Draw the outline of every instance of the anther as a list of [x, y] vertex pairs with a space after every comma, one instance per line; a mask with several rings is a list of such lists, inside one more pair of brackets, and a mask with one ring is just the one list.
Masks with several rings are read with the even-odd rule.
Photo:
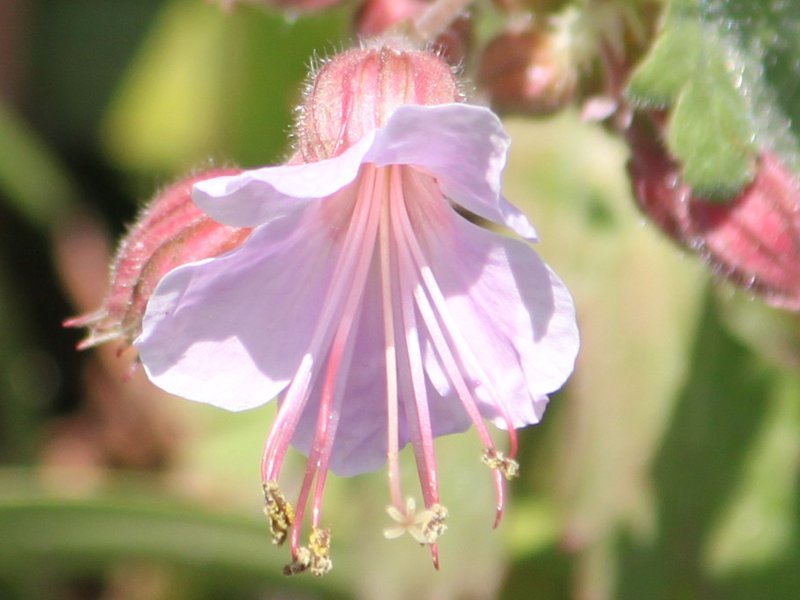
[[506, 480], [510, 480], [519, 476], [519, 465], [517, 461], [509, 457], [505, 457], [503, 453], [491, 448], [487, 448], [484, 452], [482, 458], [482, 462], [490, 468], [498, 471], [502, 473]]
[[263, 488], [265, 501], [264, 508], [264, 512], [269, 521], [273, 544], [280, 545], [284, 543], [294, 520], [294, 510], [290, 503], [286, 500], [275, 481], [263, 482]]
[[301, 546], [297, 551], [292, 562], [284, 567], [283, 574], [289, 576], [301, 573], [308, 570], [313, 576], [320, 577], [328, 573], [332, 568], [332, 561], [330, 558], [330, 530], [327, 528], [324, 529], [314, 528], [309, 538], [309, 542], [308, 546]]
[[427, 518], [422, 525], [422, 533], [426, 543], [430, 545], [435, 543], [447, 528], [445, 521], [448, 514], [447, 508], [440, 504], [434, 504], [422, 514], [426, 514]]
[[324, 575], [332, 569], [332, 561], [330, 558], [330, 528], [321, 529], [314, 528], [309, 539], [309, 548], [311, 555], [311, 559], [310, 570], [313, 575], [319, 577]]
[[312, 558], [311, 551], [306, 547], [300, 547], [297, 552], [292, 563], [291, 563], [283, 567], [283, 575], [289, 576], [301, 573], [307, 570], [311, 566]]

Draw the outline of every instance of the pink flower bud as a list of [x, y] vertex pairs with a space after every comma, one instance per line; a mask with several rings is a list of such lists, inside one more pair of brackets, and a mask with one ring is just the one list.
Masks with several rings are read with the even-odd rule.
[[356, 16], [356, 29], [359, 34], [365, 36], [374, 36], [383, 33], [394, 26], [406, 22], [411, 22], [423, 12], [427, 4], [424, 0], [364, 0]]
[[[399, 26], [412, 27], [414, 21], [419, 18], [431, 4], [430, 0], [364, 0], [356, 15], [355, 28], [358, 34], [363, 37], [377, 36]], [[465, 11], [450, 24], [433, 42], [431, 47], [450, 64], [455, 65], [460, 64], [464, 61], [470, 46], [472, 34], [472, 21], [469, 12]]]
[[252, 229], [226, 226], [211, 219], [192, 202], [191, 191], [195, 182], [225, 175], [239, 174], [240, 170], [228, 169], [215, 169], [182, 180], [165, 189], [145, 208], [120, 244], [112, 267], [110, 289], [102, 307], [96, 312], [66, 320], [63, 324], [68, 327], [89, 327], [89, 335], [78, 345], [79, 349], [84, 349], [115, 339], [121, 339], [129, 345], [140, 331], [142, 318], [147, 302], [160, 279], [170, 270], [185, 263], [217, 256], [241, 245]]
[[336, 56], [323, 65], [309, 86], [297, 125], [298, 148], [300, 155], [292, 161], [311, 162], [337, 156], [374, 130], [383, 126], [398, 107], [406, 104], [433, 105], [462, 101], [462, 95], [449, 65], [433, 53], [417, 50], [400, 41], [387, 44], [353, 49]]
[[774, 153], [761, 153], [755, 180], [729, 202], [711, 202], [699, 197], [686, 185], [681, 182], [679, 165], [670, 157], [658, 138], [658, 129], [650, 127], [641, 117], [634, 121], [626, 135], [633, 154], [628, 166], [635, 196], [643, 211], [679, 243], [703, 256], [712, 267], [715, 273], [756, 294], [771, 305], [792, 310], [800, 310], [800, 181]]
[[535, 26], [519, 31], [507, 31], [494, 38], [487, 46], [480, 61], [478, 80], [481, 87], [488, 95], [492, 107], [501, 112], [515, 112], [531, 114], [546, 114], [562, 108], [572, 102], [576, 95], [579, 79], [579, 70], [564, 32], [553, 30], [547, 27]]

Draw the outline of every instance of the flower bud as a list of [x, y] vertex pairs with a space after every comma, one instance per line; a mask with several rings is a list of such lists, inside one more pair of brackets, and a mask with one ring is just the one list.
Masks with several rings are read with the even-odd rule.
[[352, 49], [336, 56], [323, 65], [308, 87], [297, 124], [299, 161], [311, 162], [336, 156], [360, 140], [371, 131], [384, 125], [398, 107], [405, 104], [433, 105], [460, 101], [462, 96], [455, 78], [448, 64], [435, 54], [407, 47], [402, 41], [389, 44]]
[[83, 349], [111, 340], [120, 339], [129, 344], [138, 336], [147, 302], [160, 279], [170, 270], [186, 263], [219, 255], [241, 245], [252, 230], [223, 225], [211, 219], [192, 202], [191, 191], [194, 183], [210, 178], [239, 173], [241, 170], [215, 169], [182, 180], [165, 189], [145, 208], [120, 244], [112, 267], [110, 289], [101, 309], [96, 312], [67, 320], [64, 325], [68, 327], [89, 327], [89, 335], [77, 347]]
[[410, 23], [419, 16], [426, 7], [427, 3], [423, 0], [364, 0], [356, 15], [356, 31], [363, 36], [376, 36], [399, 24], [406, 22]]
[[579, 71], [570, 47], [570, 41], [562, 32], [547, 27], [533, 26], [519, 31], [507, 31], [494, 38], [487, 46], [480, 60], [478, 78], [479, 85], [488, 95], [492, 107], [501, 112], [517, 112], [531, 114], [546, 114], [564, 107], [574, 100], [578, 86]]
[[[431, 3], [430, 0], [364, 0], [355, 17], [355, 28], [360, 37], [370, 37], [379, 35], [399, 26], [412, 27], [414, 21], [421, 16]], [[464, 11], [432, 42], [431, 47], [451, 65], [461, 64], [465, 59], [471, 44], [472, 30], [472, 20], [469, 12]]]
[[677, 242], [703, 256], [715, 273], [752, 292], [771, 305], [792, 310], [800, 310], [800, 180], [773, 153], [761, 152], [755, 179], [728, 202], [710, 202], [698, 196], [680, 180], [680, 168], [660, 142], [660, 131], [639, 115], [633, 122], [626, 135], [633, 154], [628, 166], [636, 199], [643, 211]]

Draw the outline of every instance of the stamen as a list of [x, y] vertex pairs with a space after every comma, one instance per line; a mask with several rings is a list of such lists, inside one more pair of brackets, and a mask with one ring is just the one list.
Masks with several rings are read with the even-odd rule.
[[519, 476], [519, 465], [517, 461], [509, 457], [507, 457], [501, 452], [494, 449], [486, 449], [482, 456], [482, 462], [489, 467], [502, 473], [506, 480], [510, 480]]
[[426, 519], [422, 526], [422, 534], [426, 544], [433, 545], [445, 531], [447, 527], [444, 521], [448, 515], [448, 510], [442, 504], [436, 504], [426, 511]]
[[298, 548], [293, 561], [284, 567], [283, 572], [284, 575], [289, 576], [301, 573], [305, 571], [310, 567], [312, 560], [312, 556], [311, 552], [307, 547], [303, 546]]
[[387, 470], [391, 498], [395, 507], [402, 506], [402, 491], [400, 481], [399, 452], [399, 430], [398, 369], [395, 336], [396, 320], [394, 314], [392, 286], [392, 263], [390, 255], [390, 225], [389, 206], [391, 202], [391, 193], [388, 189], [381, 203], [381, 215], [379, 229], [381, 284], [381, 290], [383, 309], [383, 319], [385, 342], [387, 425]]
[[[498, 395], [490, 384], [491, 380], [462, 333], [451, 314], [445, 298], [437, 282], [414, 233], [407, 211], [402, 211], [398, 216], [404, 231], [408, 232], [406, 237], [408, 241], [410, 250], [437, 314], [441, 319], [445, 330], [451, 338], [458, 351], [458, 356], [466, 364], [468, 371], [474, 373], [477, 380], [485, 383], [484, 388], [490, 396], [490, 401], [499, 411], [505, 423], [509, 438], [509, 456], [514, 458], [518, 451], [518, 440], [516, 430], [502, 398]], [[419, 179], [418, 184], [423, 185], [430, 184], [424, 179]], [[440, 194], [438, 188], [429, 190], [431, 194]]]
[[[430, 507], [439, 502], [439, 494], [433, 434], [428, 403], [427, 387], [413, 299], [414, 290], [420, 284], [413, 269], [405, 268], [401, 270], [398, 263], [396, 279], [398, 283], [402, 322], [403, 335], [399, 336], [398, 369], [409, 375], [401, 378], [402, 386], [401, 395], [403, 399], [407, 424], [414, 452], [425, 505]], [[400, 177], [400, 167], [394, 166], [392, 170], [390, 194], [392, 203], [405, 203]], [[397, 223], [393, 223], [393, 240], [395, 244], [395, 254], [398, 261], [402, 259], [403, 255], [398, 247], [400, 236], [394, 229]]]
[[329, 572], [332, 568], [332, 561], [330, 558], [330, 539], [331, 537], [329, 528], [320, 529], [315, 527], [312, 531], [309, 542], [309, 547], [312, 557], [310, 568], [312, 575], [319, 577]]
[[[319, 473], [313, 506], [312, 525], [316, 527], [320, 521], [321, 501], [327, 469], [339, 416], [338, 406], [334, 406], [334, 396], [341, 397], [342, 389], [337, 390], [337, 383], [346, 381], [346, 370], [349, 366], [349, 356], [346, 360], [344, 375], [341, 369], [349, 345], [351, 352], [354, 339], [352, 331], [359, 314], [358, 308], [362, 299], [378, 233], [380, 206], [375, 202], [375, 198], [359, 191], [355, 212], [369, 214], [363, 231], [358, 230], [360, 245], [349, 248], [354, 255], [354, 266], [348, 277], [349, 287], [328, 355], [326, 371], [322, 389], [314, 439], [296, 509], [296, 518], [291, 535], [292, 549], [297, 548], [303, 515], [314, 477]], [[372, 194], [381, 187], [382, 171], [367, 167], [364, 185]], [[353, 221], [359, 220], [359, 214], [354, 214]]]
[[[417, 272], [423, 277], [425, 288], [416, 285], [413, 293], [416, 303], [432, 341], [435, 350], [464, 408], [474, 425], [485, 448], [494, 450], [494, 443], [487, 429], [474, 397], [465, 380], [464, 373], [469, 372], [461, 361], [465, 358], [462, 351], [470, 349], [467, 344], [455, 344], [458, 352], [454, 352], [449, 341], [442, 330], [437, 315], [445, 322], [451, 336], [458, 334], [458, 329], [452, 322], [443, 297], [425, 259], [405, 210], [401, 210], [401, 202], [392, 203], [393, 213], [393, 222], [396, 226], [400, 255], [400, 263], [405, 270], [404, 278], [414, 280], [412, 273]], [[502, 476], [499, 471], [494, 471], [494, 478], [496, 497], [496, 514], [494, 528], [498, 525], [502, 517], [505, 499], [505, 492]], [[431, 294], [438, 293], [441, 297], [441, 304], [434, 309], [425, 291]], [[397, 186], [398, 194], [402, 195], [402, 183], [397, 172], [392, 181], [393, 185]], [[500, 403], [498, 406], [508, 419], [507, 414]], [[508, 430], [513, 432], [513, 425]]]
[[299, 547], [292, 562], [284, 567], [283, 571], [284, 575], [290, 576], [304, 572], [308, 569], [315, 577], [320, 577], [328, 573], [332, 568], [332, 561], [330, 558], [330, 529], [313, 528], [308, 545]]
[[[331, 285], [326, 294], [319, 320], [300, 368], [284, 394], [278, 414], [265, 444], [262, 462], [262, 480], [276, 479], [303, 410], [307, 402], [314, 377], [312, 357], [326, 354], [322, 350], [334, 334], [332, 324], [336, 323], [346, 301], [346, 294], [353, 284], [355, 274], [371, 256], [371, 252], [364, 255], [364, 238], [369, 233], [373, 236], [376, 229], [379, 212], [373, 205], [375, 181], [375, 167], [366, 166], [356, 183], [358, 187], [352, 218], [348, 227], [340, 255], [331, 278]], [[329, 201], [342, 200], [338, 198]]]
[[294, 521], [294, 509], [286, 500], [275, 481], [263, 482], [263, 488], [265, 501], [264, 508], [264, 512], [269, 521], [273, 544], [280, 545], [286, 541], [289, 531]]

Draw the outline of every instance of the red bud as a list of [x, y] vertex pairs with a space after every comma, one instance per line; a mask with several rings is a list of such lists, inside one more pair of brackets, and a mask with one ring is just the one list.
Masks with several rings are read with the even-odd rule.
[[660, 130], [650, 125], [641, 114], [633, 122], [626, 135], [633, 154], [628, 166], [636, 199], [643, 211], [676, 241], [704, 257], [712, 267], [715, 273], [754, 293], [771, 305], [792, 310], [800, 310], [800, 179], [774, 154], [766, 152], [761, 153], [755, 179], [729, 202], [712, 202], [699, 197], [680, 180], [680, 169], [659, 140]]
[[165, 189], [145, 208], [120, 244], [112, 267], [110, 288], [102, 307], [96, 312], [67, 320], [63, 324], [68, 327], [89, 327], [89, 334], [77, 347], [83, 349], [115, 339], [121, 339], [129, 344], [139, 333], [143, 314], [148, 300], [158, 282], [169, 271], [185, 263], [219, 255], [241, 245], [252, 230], [223, 225], [211, 219], [192, 202], [191, 190], [194, 183], [210, 178], [238, 173], [239, 170], [217, 169], [189, 177]]

